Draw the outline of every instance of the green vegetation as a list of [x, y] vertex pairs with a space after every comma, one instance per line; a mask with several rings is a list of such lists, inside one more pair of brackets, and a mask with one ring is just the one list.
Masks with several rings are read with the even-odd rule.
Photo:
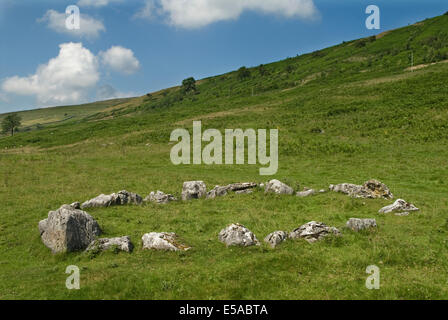
[[1, 124], [3, 133], [11, 133], [11, 136], [13, 136], [15, 131], [17, 131], [19, 126], [21, 125], [21, 118], [18, 114], [14, 113], [15, 114], [10, 114], [4, 117]]
[[[448, 16], [444, 15], [411, 26], [384, 33], [360, 46], [354, 41], [282, 61], [250, 69], [250, 76], [242, 81], [237, 71], [196, 82], [200, 94], [184, 95], [181, 87], [171, 88], [110, 107], [103, 103], [99, 111], [80, 116], [75, 120], [45, 125], [40, 129], [0, 138], [0, 200], [2, 204], [0, 227], [0, 299], [85, 299], [448, 299], [448, 185], [446, 179], [448, 172], [448, 65], [443, 57], [448, 53]], [[146, 196], [151, 191], [160, 190], [180, 196], [183, 181], [204, 180], [209, 189], [218, 184], [248, 181], [262, 182], [274, 177], [295, 187], [327, 188], [329, 184], [346, 182], [359, 183], [374, 177], [387, 184], [395, 196], [413, 203], [422, 210], [405, 217], [377, 214], [378, 210], [391, 201], [354, 199], [331, 192], [307, 198], [266, 195], [260, 190], [250, 195], [231, 195], [213, 200], [178, 202], [160, 206], [152, 204], [87, 210], [99, 223], [106, 237], [129, 235], [136, 247], [132, 254], [108, 252], [91, 254], [79, 253], [52, 255], [40, 240], [36, 223], [60, 205], [89, 199], [101, 193], [110, 193], [125, 189]], [[191, 129], [193, 120], [202, 120], [203, 128], [279, 128], [279, 172], [273, 177], [259, 177], [258, 166], [173, 166], [170, 161], [170, 132], [177, 127]], [[272, 251], [266, 244], [249, 248], [227, 248], [216, 239], [219, 231], [230, 223], [241, 222], [261, 239], [274, 230], [291, 230], [313, 219], [342, 230], [344, 237], [327, 239], [315, 244], [298, 241], [285, 242]], [[152, 231], [177, 233], [193, 249], [182, 253], [150, 252], [141, 250], [141, 235]], [[345, 222], [351, 217], [376, 218], [379, 229], [357, 233], [344, 229]], [[65, 267], [76, 264], [81, 270], [81, 289], [70, 291], [65, 288]], [[377, 265], [381, 272], [381, 290], [366, 290], [366, 271], [368, 265]], [[51, 109], [36, 111], [36, 123], [51, 117]], [[59, 114], [73, 114], [68, 107], [53, 110]], [[33, 121], [32, 116], [24, 111], [24, 121]], [[408, 59], [412, 51], [414, 58], [414, 69]], [[429, 64], [426, 57], [430, 52], [435, 52]]]
[[196, 80], [192, 77], [191, 77], [184, 80], [183, 79], [182, 85], [182, 89], [185, 94], [186, 92], [186, 94], [191, 92], [196, 93], [197, 91], [196, 84]]

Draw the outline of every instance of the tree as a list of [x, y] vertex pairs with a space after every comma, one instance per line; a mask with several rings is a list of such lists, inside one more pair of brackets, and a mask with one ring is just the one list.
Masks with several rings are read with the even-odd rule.
[[243, 80], [250, 77], [251, 74], [249, 70], [244, 66], [242, 67], [238, 70], [237, 76], [239, 80]]
[[3, 119], [1, 124], [3, 133], [5, 133], [10, 132], [12, 137], [14, 135], [14, 131], [21, 125], [21, 117], [17, 114], [11, 114], [9, 115], [8, 115]]
[[196, 81], [193, 77], [189, 77], [191, 78], [184, 79], [182, 83], [182, 89], [184, 93], [195, 92], [197, 91], [196, 85]]
[[268, 74], [268, 72], [263, 64], [260, 64], [258, 67], [258, 71], [261, 76], [264, 76]]

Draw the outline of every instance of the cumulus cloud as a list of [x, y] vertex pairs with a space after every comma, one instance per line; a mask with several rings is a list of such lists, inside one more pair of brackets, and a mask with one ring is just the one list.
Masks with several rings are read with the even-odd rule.
[[100, 32], [106, 31], [106, 29], [102, 22], [91, 17], [85, 14], [80, 14], [80, 29], [76, 29], [72, 30], [66, 28], [66, 19], [67, 17], [65, 12], [61, 13], [51, 9], [49, 9], [42, 18], [38, 19], [38, 22], [46, 23], [48, 28], [59, 33], [74, 35], [79, 37], [83, 37], [94, 38], [99, 36]]
[[36, 97], [38, 104], [43, 105], [52, 105], [73, 103], [77, 103], [86, 98], [89, 90], [96, 85], [100, 77], [98, 69], [98, 64], [97, 57], [87, 49], [83, 47], [82, 43], [64, 43], [59, 46], [60, 50], [58, 56], [49, 60], [48, 63], [39, 66], [35, 74], [30, 75], [26, 77], [13, 76], [4, 80], [1, 86], [4, 93], [10, 93], [20, 95], [28, 95]]
[[123, 0], [79, 0], [77, 4], [78, 6], [95, 7], [101, 7], [106, 6], [111, 3], [116, 2], [120, 2]]
[[[227, 20], [236, 19], [245, 11], [255, 11], [267, 14], [274, 14], [289, 18], [313, 19], [318, 16], [318, 11], [315, 6], [313, 0], [158, 0], [158, 4], [157, 13], [167, 16], [169, 24], [180, 27], [190, 29], [203, 27], [215, 22]], [[149, 12], [147, 8], [149, 1], [146, 5], [139, 13], [141, 17], [146, 17], [145, 10]]]
[[144, 7], [141, 8], [134, 16], [134, 18], [147, 19], [153, 18], [156, 7], [155, 0], [146, 0], [145, 3]]
[[140, 62], [136, 59], [132, 50], [118, 46], [113, 46], [108, 50], [104, 52], [100, 52], [99, 56], [100, 56], [102, 63], [106, 66], [117, 72], [124, 74], [132, 74], [138, 71], [140, 67]]

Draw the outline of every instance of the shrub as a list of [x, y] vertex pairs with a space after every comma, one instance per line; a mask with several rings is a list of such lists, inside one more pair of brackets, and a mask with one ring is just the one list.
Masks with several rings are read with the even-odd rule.
[[182, 90], [184, 93], [195, 92], [197, 91], [196, 85], [196, 81], [193, 77], [189, 77], [191, 78], [184, 79], [182, 83]]
[[240, 68], [237, 73], [237, 77], [239, 80], [243, 80], [249, 78], [251, 74], [249, 70], [244, 66]]

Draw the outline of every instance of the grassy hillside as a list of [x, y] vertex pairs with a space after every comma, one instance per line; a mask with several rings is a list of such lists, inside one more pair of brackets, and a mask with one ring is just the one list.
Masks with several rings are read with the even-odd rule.
[[[56, 123], [11, 137], [0, 138], [0, 201], [3, 205], [0, 214], [0, 299], [30, 298], [215, 299], [448, 299], [448, 202], [447, 198], [448, 154], [448, 16], [440, 16], [414, 25], [263, 66], [250, 68], [251, 77], [240, 79], [237, 71], [200, 81], [197, 95], [184, 95], [179, 88], [171, 88], [154, 94], [129, 100], [115, 107], [104, 104], [97, 111], [80, 116], [74, 121]], [[110, 193], [125, 189], [146, 196], [151, 191], [160, 190], [180, 196], [183, 181], [204, 180], [210, 190], [216, 184], [248, 181], [262, 182], [275, 177], [295, 187], [327, 188], [330, 183], [361, 183], [373, 177], [387, 184], [396, 197], [412, 202], [422, 210], [407, 217], [377, 214], [377, 210], [391, 201], [353, 199], [341, 194], [327, 193], [308, 198], [266, 195], [261, 190], [250, 195], [230, 195], [219, 199], [172, 203], [165, 206], [148, 205], [86, 210], [100, 223], [106, 237], [129, 235], [136, 246], [132, 254], [103, 253], [96, 256], [80, 253], [52, 255], [39, 238], [36, 223], [62, 204], [87, 200], [101, 193]], [[203, 128], [279, 128], [279, 172], [273, 177], [259, 177], [258, 166], [174, 166], [170, 160], [170, 132], [177, 127], [191, 129], [193, 120], [202, 120]], [[240, 222], [254, 232], [260, 240], [274, 230], [291, 230], [312, 220], [338, 227], [345, 235], [313, 244], [302, 241], [286, 242], [273, 250], [266, 245], [250, 248], [227, 248], [217, 240], [218, 232], [229, 223]], [[177, 232], [193, 249], [185, 253], [150, 252], [141, 250], [141, 235], [153, 231]], [[349, 217], [377, 218], [378, 230], [355, 233], [343, 228]], [[65, 290], [65, 267], [72, 264], [81, 267], [81, 291]], [[366, 267], [373, 264], [381, 269], [381, 290], [365, 289]], [[52, 113], [35, 116], [52, 119]], [[412, 69], [410, 55], [415, 58]]]

